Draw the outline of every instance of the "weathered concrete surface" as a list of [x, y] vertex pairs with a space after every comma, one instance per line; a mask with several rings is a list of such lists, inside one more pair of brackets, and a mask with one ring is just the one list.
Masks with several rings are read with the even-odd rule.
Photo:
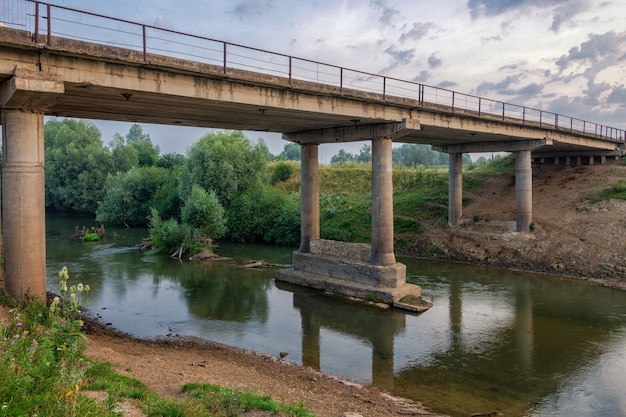
[[24, 70], [16, 70], [14, 76], [0, 84], [0, 98], [3, 145], [2, 188], [2, 227], [4, 242], [4, 287], [7, 294], [18, 300], [24, 300], [32, 298], [45, 299], [46, 289], [45, 208], [44, 180], [44, 134], [43, 115], [46, 108], [54, 103], [64, 91], [63, 84], [55, 75]]
[[[418, 299], [421, 298], [421, 288], [417, 285], [406, 283], [406, 268], [404, 264], [397, 262], [391, 265], [372, 265], [369, 261], [371, 254], [371, 246], [367, 244], [355, 244], [351, 243], [318, 239], [311, 242], [311, 253], [304, 253], [297, 251], [293, 253], [293, 263], [291, 268], [277, 271], [276, 276], [277, 280], [298, 284], [330, 293], [353, 297], [366, 300], [374, 297], [381, 302], [391, 305], [400, 306], [400, 300], [408, 295]], [[428, 307], [424, 307], [413, 311], [424, 311]]]

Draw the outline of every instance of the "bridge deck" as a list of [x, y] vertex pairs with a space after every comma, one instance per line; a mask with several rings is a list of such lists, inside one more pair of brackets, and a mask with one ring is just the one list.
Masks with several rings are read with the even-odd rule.
[[[216, 128], [278, 132], [286, 134], [285, 138], [302, 143], [309, 141], [322, 143], [371, 139], [366, 128], [371, 125], [407, 122], [407, 130], [395, 141], [446, 146], [467, 146], [474, 151], [483, 149], [487, 151], [506, 150], [511, 143], [530, 140], [544, 140], [550, 152], [616, 150], [623, 144], [624, 132], [596, 125], [593, 134], [587, 128], [561, 128], [558, 120], [536, 121], [508, 116], [502, 103], [503, 114], [489, 113], [385, 94], [380, 94], [209, 64], [72, 39], [49, 37], [46, 42], [33, 42], [31, 32], [0, 27], [0, 81], [8, 80], [21, 70], [31, 73], [43, 72], [60, 77], [65, 87], [64, 94], [45, 113], [53, 116]], [[315, 132], [312, 136], [301, 132]]]

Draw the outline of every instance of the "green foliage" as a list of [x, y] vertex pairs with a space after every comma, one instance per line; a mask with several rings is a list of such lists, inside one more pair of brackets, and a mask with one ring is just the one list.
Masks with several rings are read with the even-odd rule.
[[183, 223], [187, 224], [197, 233], [206, 238], [217, 239], [223, 236], [226, 231], [224, 211], [217, 198], [214, 192], [207, 193], [201, 186], [193, 185], [190, 196], [181, 210], [181, 218]]
[[266, 411], [274, 415], [285, 415], [297, 417], [314, 417], [311, 413], [304, 408], [303, 404], [283, 404], [273, 401], [270, 396], [256, 393], [248, 390], [240, 391], [209, 384], [188, 383], [183, 386], [183, 392], [189, 396], [199, 401], [204, 407], [208, 415], [228, 417], [237, 417], [247, 412], [258, 410], [261, 411]]
[[93, 405], [80, 399], [78, 395], [87, 365], [82, 356], [85, 348], [84, 337], [80, 331], [82, 325], [80, 309], [89, 288], [80, 284], [68, 286], [69, 276], [65, 267], [59, 274], [61, 296], [55, 298], [49, 309], [41, 302], [19, 305], [10, 309], [10, 319], [8, 323], [0, 322], [0, 381], [0, 399], [3, 415], [14, 416], [38, 415], [57, 416], [86, 415], [88, 410], [93, 410]]
[[436, 257], [444, 253], [444, 251], [439, 247], [431, 242], [429, 242], [426, 248], [426, 256], [431, 257]]
[[[136, 167], [124, 173], [120, 172], [107, 178], [106, 183], [106, 193], [96, 212], [96, 218], [98, 222], [105, 222], [137, 226], [146, 224], [151, 208], [155, 203], [157, 191], [171, 180], [171, 175], [169, 171], [163, 168], [151, 167]], [[158, 198], [164, 197], [161, 193]]]
[[337, 154], [333, 155], [331, 158], [330, 162], [332, 165], [343, 164], [350, 162], [354, 162], [356, 160], [355, 159], [354, 155], [350, 153], [345, 151], [344, 149], [340, 149]]
[[281, 159], [292, 161], [301, 161], [301, 146], [296, 143], [289, 143], [285, 145], [283, 151], [279, 154], [277, 159]]
[[189, 149], [188, 156], [182, 172], [180, 184], [180, 196], [183, 201], [189, 196], [193, 185], [198, 185], [206, 190], [215, 192], [221, 204], [227, 209], [235, 198], [249, 190], [261, 185], [266, 175], [269, 153], [265, 144], [261, 142], [253, 146], [249, 139], [240, 131], [209, 133], [202, 137]]
[[166, 252], [173, 253], [181, 249], [184, 252], [195, 252], [201, 247], [201, 243], [197, 240], [192, 240], [192, 231], [189, 225], [180, 224], [174, 219], [162, 220], [158, 212], [153, 208], [149, 217], [148, 229], [152, 240], [152, 250], [155, 252]]
[[371, 195], [368, 193], [354, 193], [350, 194], [332, 193], [320, 193], [320, 234], [322, 238], [342, 241], [366, 243], [371, 241]]
[[104, 195], [104, 187], [106, 176], [114, 170], [113, 159], [109, 150], [103, 147], [100, 131], [90, 122], [67, 119], [60, 121], [56, 119], [51, 119], [46, 123], [44, 133], [46, 170], [45, 174], [46, 206], [55, 209], [67, 209], [80, 212], [95, 213], [98, 203]]
[[134, 147], [127, 145], [124, 137], [117, 133], [115, 133], [113, 138], [109, 143], [115, 168], [115, 172], [125, 172], [138, 165], [138, 152]]
[[93, 233], [89, 232], [91, 233], [86, 233], [83, 238], [84, 241], [87, 242], [91, 242], [98, 241], [100, 240], [100, 236], [96, 233]]
[[229, 229], [228, 236], [232, 240], [244, 242], [261, 242], [286, 244], [294, 247], [299, 241], [300, 232], [299, 225], [299, 204], [279, 189], [268, 187], [259, 187], [250, 190], [235, 199], [227, 213]]
[[407, 218], [395, 216], [394, 219], [394, 233], [413, 233], [420, 234], [424, 232], [423, 228], [417, 220], [413, 218]]
[[183, 166], [185, 162], [185, 156], [177, 153], [169, 153], [160, 156], [157, 162], [157, 167], [165, 168], [168, 169], [173, 170]]
[[294, 174], [295, 170], [294, 166], [288, 163], [283, 162], [276, 163], [272, 172], [271, 179], [271, 184], [275, 184], [279, 182], [287, 181]]
[[592, 197], [591, 200], [593, 202], [598, 202], [604, 200], [613, 199], [617, 199], [626, 200], [626, 180], [619, 180], [618, 182], [611, 186], [603, 190], [598, 194]]

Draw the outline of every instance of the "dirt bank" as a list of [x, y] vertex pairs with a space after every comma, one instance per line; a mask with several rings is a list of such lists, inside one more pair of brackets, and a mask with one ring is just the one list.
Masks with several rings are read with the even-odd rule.
[[414, 238], [410, 255], [424, 257], [435, 252], [438, 259], [567, 276], [593, 281], [616, 288], [626, 289], [626, 200], [612, 200], [593, 202], [592, 196], [620, 180], [626, 179], [626, 167], [612, 163], [603, 165], [571, 167], [549, 165], [533, 165], [533, 216], [535, 231], [529, 234], [515, 233], [515, 189], [513, 173], [501, 174], [489, 179], [480, 188], [470, 191], [464, 190], [464, 205], [461, 225], [455, 228], [441, 227], [436, 220], [425, 222], [425, 233]]

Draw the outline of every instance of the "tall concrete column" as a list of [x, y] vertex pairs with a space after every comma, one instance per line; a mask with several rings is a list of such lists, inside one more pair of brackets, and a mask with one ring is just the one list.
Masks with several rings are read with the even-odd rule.
[[17, 300], [38, 299], [44, 300], [46, 295], [46, 275], [44, 165], [44, 127], [43, 120], [44, 110], [53, 104], [64, 92], [64, 84], [58, 76], [41, 72], [16, 69], [13, 77], [0, 84], [0, 105], [2, 109], [3, 164], [2, 171], [2, 227], [4, 242], [4, 292]]
[[45, 299], [46, 288], [45, 210], [44, 177], [44, 144], [43, 113], [2, 109], [3, 156], [2, 177], [2, 226], [4, 237], [4, 250], [5, 270], [4, 283], [5, 293], [18, 300], [33, 298]]
[[313, 239], [319, 239], [320, 233], [319, 185], [318, 144], [305, 144], [301, 146], [301, 239], [300, 252], [306, 253], [310, 252], [310, 241]]
[[532, 222], [532, 178], [531, 155], [531, 151], [525, 150], [515, 152], [515, 173], [516, 195], [516, 216], [517, 232], [521, 232], [525, 233], [530, 232], [530, 225]]
[[372, 140], [372, 228], [371, 263], [375, 265], [390, 265], [396, 262], [394, 251], [393, 206], [392, 150], [392, 139], [381, 137]]
[[462, 153], [453, 153], [449, 155], [449, 197], [448, 210], [449, 218], [448, 223], [450, 227], [454, 227], [458, 225], [458, 222], [462, 214]]

